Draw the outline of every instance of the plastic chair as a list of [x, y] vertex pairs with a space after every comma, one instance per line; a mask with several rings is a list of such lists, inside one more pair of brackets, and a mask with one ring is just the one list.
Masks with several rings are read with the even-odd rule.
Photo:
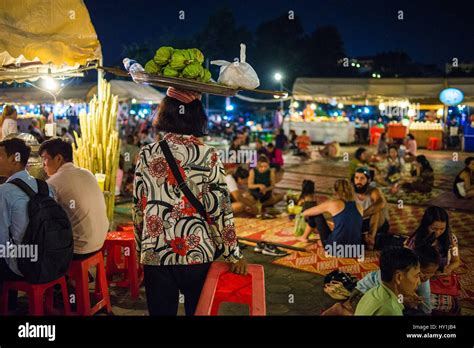
[[[76, 283], [76, 294], [77, 312], [71, 312], [71, 314], [85, 316], [93, 315], [105, 307], [108, 314], [112, 312], [108, 289], [107, 281], [105, 271], [103, 254], [99, 251], [90, 257], [84, 260], [80, 260], [72, 261], [68, 274]], [[95, 305], [91, 307], [89, 287], [89, 279], [88, 272], [92, 267], [96, 267], [96, 280], [94, 292], [94, 296], [98, 301]]]
[[[143, 270], [138, 261], [136, 251], [135, 237], [133, 232], [116, 231], [118, 232], [109, 232], [103, 246], [103, 252], [107, 255], [106, 262], [106, 274], [109, 285], [114, 286], [130, 288], [132, 300], [138, 298], [139, 292], [139, 287], [143, 279]], [[112, 280], [114, 275], [120, 274], [124, 275], [121, 280], [115, 282]], [[129, 253], [121, 252], [128, 249]]]
[[134, 232], [134, 228], [133, 224], [122, 224], [117, 226], [117, 231], [128, 232]]
[[427, 149], [429, 150], [437, 150], [440, 148], [441, 140], [441, 139], [434, 137], [431, 137], [429, 138], [428, 139]]
[[251, 316], [262, 315], [266, 315], [265, 289], [264, 276], [264, 270], [262, 265], [256, 265], [252, 264], [248, 265], [248, 274], [244, 276], [231, 273], [229, 263], [216, 261], [210, 267], [198, 304], [195, 315], [210, 315], [214, 316], [218, 314], [219, 307], [222, 302], [241, 303], [249, 305]]
[[377, 145], [380, 139], [381, 135], [381, 133], [373, 133], [372, 135], [371, 133], [370, 140], [370, 145]]
[[[45, 311], [49, 314], [59, 314], [54, 308], [53, 300], [54, 292], [54, 287], [58, 284], [61, 288], [64, 308], [63, 312], [66, 316], [71, 314], [68, 294], [65, 276], [51, 282], [43, 284], [33, 284], [23, 281], [8, 281], [4, 283], [0, 301], [0, 315], [8, 315], [8, 300], [10, 291], [14, 291], [16, 296], [17, 291], [22, 291], [27, 293], [29, 298], [29, 315], [38, 316], [44, 315]], [[46, 295], [46, 301], [44, 301]]]

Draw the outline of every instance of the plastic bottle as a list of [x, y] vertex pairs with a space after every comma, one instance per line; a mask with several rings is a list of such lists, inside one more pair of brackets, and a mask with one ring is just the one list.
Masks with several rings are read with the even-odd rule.
[[143, 66], [134, 60], [133, 59], [125, 58], [123, 59], [123, 63], [125, 67], [125, 69], [131, 73], [142, 72], [144, 72], [144, 70]]

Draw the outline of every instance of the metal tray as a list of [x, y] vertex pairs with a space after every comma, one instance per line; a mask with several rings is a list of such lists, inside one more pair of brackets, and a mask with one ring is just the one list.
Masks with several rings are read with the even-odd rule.
[[[134, 73], [133, 78], [135, 82], [166, 88], [171, 87], [216, 95], [225, 96], [235, 96], [240, 91], [246, 91], [275, 96], [285, 97], [288, 93], [280, 91], [266, 90], [250, 89], [229, 87], [227, 86], [212, 82], [206, 83], [184, 78], [179, 78], [167, 77], [156, 74], [150, 74], [143, 72], [138, 73]], [[114, 74], [118, 76], [131, 77], [129, 73], [123, 70], [115, 68], [98, 67], [106, 71]]]

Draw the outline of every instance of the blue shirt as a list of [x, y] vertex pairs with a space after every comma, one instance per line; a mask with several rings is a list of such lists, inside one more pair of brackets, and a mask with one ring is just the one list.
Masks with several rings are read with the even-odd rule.
[[[21, 243], [29, 223], [29, 219], [27, 209], [29, 198], [21, 189], [14, 185], [7, 183], [15, 179], [21, 179], [31, 187], [33, 191], [38, 192], [36, 180], [25, 170], [13, 174], [4, 184], [0, 185], [0, 244], [6, 247], [9, 240], [9, 230], [11, 233], [15, 244]], [[13, 272], [21, 276], [22, 275], [18, 268], [16, 258], [5, 258], [6, 262]], [[50, 196], [54, 197], [52, 190], [50, 186]]]
[[[369, 290], [373, 288], [382, 284], [381, 278], [381, 274], [380, 269], [379, 271], [375, 271], [368, 274], [362, 279], [357, 283], [356, 288], [360, 291], [365, 294]], [[429, 279], [428, 281], [422, 282], [419, 285], [416, 292], [423, 300], [423, 302], [420, 306], [420, 310], [426, 314], [430, 314], [432, 310], [431, 299], [431, 295], [430, 284]]]

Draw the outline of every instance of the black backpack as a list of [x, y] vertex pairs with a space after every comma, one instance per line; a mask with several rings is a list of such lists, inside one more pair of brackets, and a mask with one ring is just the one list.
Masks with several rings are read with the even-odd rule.
[[[34, 261], [30, 258], [17, 258], [18, 268], [29, 283], [36, 284], [48, 283], [65, 275], [68, 271], [73, 255], [73, 237], [71, 224], [66, 213], [63, 209], [49, 194], [49, 188], [45, 181], [40, 180], [36, 180], [38, 187], [38, 193], [35, 193], [25, 182], [20, 179], [14, 179], [8, 183], [12, 183], [29, 196], [30, 200], [28, 204], [28, 209], [29, 223], [22, 241], [19, 245], [32, 246], [37, 246], [37, 261]], [[11, 234], [10, 232], [10, 242], [15, 244]]]

